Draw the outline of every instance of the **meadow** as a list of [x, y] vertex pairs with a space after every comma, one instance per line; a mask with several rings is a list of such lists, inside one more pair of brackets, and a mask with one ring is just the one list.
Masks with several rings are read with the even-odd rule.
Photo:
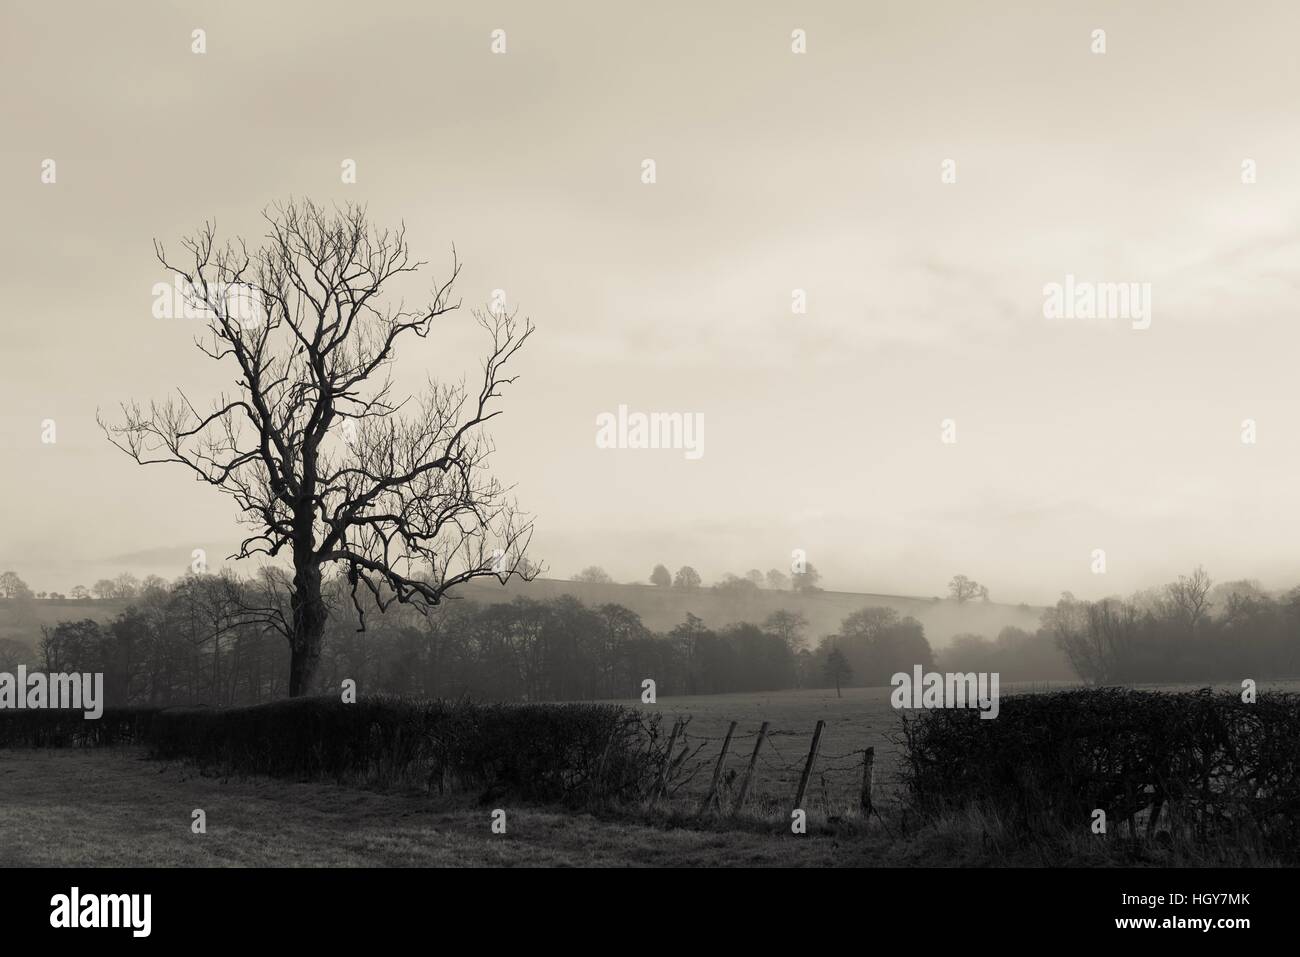
[[[898, 820], [892, 798], [899, 768], [899, 715], [888, 703], [889, 688], [814, 690], [662, 699], [642, 710], [660, 713], [664, 728], [689, 715], [685, 743], [702, 770], [656, 808], [598, 811], [479, 802], [472, 794], [437, 796], [418, 789], [379, 791], [356, 786], [214, 775], [181, 762], [151, 761], [139, 747], [0, 751], [0, 865], [41, 866], [836, 866], [1027, 865], [1115, 863], [1117, 853], [1129, 864], [1269, 863], [1253, 848], [1130, 848], [1079, 839], [1065, 849], [1022, 844], [995, 819], [967, 813], [925, 823]], [[791, 835], [788, 811], [816, 721], [827, 722], [805, 804], [809, 816], [808, 834]], [[743, 813], [730, 816], [739, 776], [750, 759], [754, 733], [765, 719], [772, 731]], [[721, 807], [700, 817], [699, 806], [729, 722], [738, 724], [722, 781]], [[861, 748], [875, 747], [878, 815], [863, 818], [856, 805], [861, 776]], [[506, 833], [492, 833], [492, 812], [504, 804]], [[206, 814], [206, 834], [190, 830], [195, 808]], [[1265, 684], [1260, 690], [1294, 690], [1300, 682]]]

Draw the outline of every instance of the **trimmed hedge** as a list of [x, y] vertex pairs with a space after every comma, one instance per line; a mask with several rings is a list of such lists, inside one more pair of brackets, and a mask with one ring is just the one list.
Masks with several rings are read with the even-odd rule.
[[1119, 689], [1095, 689], [1003, 697], [997, 719], [981, 719], [975, 709], [937, 709], [904, 718], [905, 763], [903, 777], [910, 805], [926, 814], [973, 804], [991, 808], [1010, 825], [1041, 833], [1087, 827], [1095, 808], [1105, 809], [1111, 829], [1126, 821], [1135, 835], [1140, 821], [1151, 835], [1159, 827], [1204, 836], [1250, 831], [1295, 847], [1300, 841], [1300, 695], [1270, 693], [1247, 705], [1236, 694], [1165, 693]]
[[87, 720], [81, 710], [44, 709], [0, 710], [0, 748], [49, 748], [110, 746], [147, 743], [153, 723], [160, 710], [155, 708], [106, 708], [99, 719]]
[[658, 761], [639, 714], [622, 706], [581, 704], [529, 705], [457, 703], [374, 696], [347, 705], [332, 697], [297, 699], [226, 711], [169, 711], [155, 723], [149, 740], [154, 757], [186, 759], [230, 772], [366, 783], [382, 786], [421, 784], [436, 790], [484, 788], [486, 798], [500, 792], [535, 801], [638, 797], [648, 788]]
[[347, 705], [335, 697], [293, 699], [241, 709], [106, 709], [100, 720], [85, 720], [79, 712], [49, 710], [0, 712], [0, 747], [58, 747], [147, 744], [153, 758], [186, 760], [220, 772], [368, 784], [384, 787], [416, 784], [443, 792], [449, 789], [484, 789], [484, 799], [504, 794], [538, 802], [636, 799], [648, 793], [662, 758], [657, 716], [644, 720], [639, 712], [621, 706], [589, 704], [482, 704], [369, 696]]

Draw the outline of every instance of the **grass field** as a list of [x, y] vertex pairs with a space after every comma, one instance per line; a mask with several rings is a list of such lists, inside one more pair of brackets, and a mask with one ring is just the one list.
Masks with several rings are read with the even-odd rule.
[[[1075, 837], [1056, 847], [1025, 847], [994, 820], [968, 815], [910, 828], [891, 811], [890, 798], [900, 759], [893, 741], [899, 718], [888, 702], [888, 689], [845, 689], [842, 699], [825, 690], [662, 699], [654, 706], [670, 726], [674, 716], [690, 714], [691, 744], [706, 743], [695, 759], [704, 771], [654, 814], [617, 812], [600, 814], [505, 804], [508, 831], [502, 836], [490, 832], [492, 805], [479, 806], [469, 795], [438, 799], [422, 792], [385, 793], [324, 783], [209, 776], [185, 764], [150, 761], [140, 749], [0, 750], [0, 866], [755, 866], [1100, 865], [1117, 863], [1171, 865], [1269, 863], [1247, 848], [1136, 850]], [[734, 820], [695, 817], [727, 724], [738, 721], [737, 734], [753, 733], [764, 719], [776, 730], [770, 760], [763, 761], [744, 815]], [[788, 810], [816, 720], [825, 719], [821, 766], [841, 769], [815, 774], [805, 804], [811, 822], [806, 836], [790, 834]], [[877, 748], [877, 790], [884, 819], [862, 820], [855, 807], [861, 777], [860, 756], [847, 754], [868, 746]], [[755, 739], [737, 739], [727, 766], [732, 773], [745, 767]], [[207, 834], [191, 833], [192, 811], [206, 812]], [[729, 809], [737, 781], [724, 775], [724, 808]]]
[[[694, 829], [548, 809], [507, 807], [507, 833], [495, 836], [490, 829], [492, 807], [434, 801], [420, 793], [390, 794], [328, 784], [206, 777], [184, 766], [149, 761], [136, 749], [0, 751], [0, 866], [536, 866], [669, 865], [684, 866], [869, 864], [884, 859], [885, 834], [865, 832], [850, 842], [834, 834], [814, 833], [800, 839], [772, 828]], [[191, 833], [192, 810], [206, 811], [207, 834]]]
[[826, 722], [819, 748], [819, 756], [804, 804], [806, 809], [829, 817], [844, 814], [856, 806], [861, 783], [862, 749], [875, 747], [877, 792], [884, 798], [893, 792], [899, 767], [896, 737], [901, 726], [897, 712], [888, 704], [889, 688], [847, 688], [839, 698], [833, 690], [811, 689], [761, 693], [662, 698], [654, 705], [641, 705], [643, 712], [661, 714], [663, 731], [668, 734], [676, 717], [689, 718], [685, 733], [696, 774], [679, 792], [680, 801], [688, 805], [706, 791], [730, 721], [737, 722], [722, 784], [723, 801], [728, 802], [739, 788], [739, 776], [749, 762], [762, 721], [770, 721], [769, 736], [761, 751], [746, 806], [775, 816], [789, 813], [818, 719]]
[[[1114, 842], [1079, 841], [1063, 846], [1024, 846], [995, 821], [963, 815], [905, 831], [892, 824], [850, 818], [837, 823], [814, 822], [806, 835], [795, 836], [783, 825], [745, 820], [736, 825], [669, 817], [639, 818], [507, 805], [507, 833], [491, 834], [491, 807], [433, 800], [421, 793], [380, 793], [352, 787], [261, 779], [225, 779], [200, 775], [187, 767], [150, 761], [135, 749], [0, 751], [0, 866], [167, 867], [504, 867], [560, 866], [749, 867], [1107, 866], [1122, 863], [1137, 866], [1253, 865], [1271, 863], [1235, 848], [1131, 852]], [[191, 833], [191, 814], [196, 807], [206, 811], [207, 833]]]

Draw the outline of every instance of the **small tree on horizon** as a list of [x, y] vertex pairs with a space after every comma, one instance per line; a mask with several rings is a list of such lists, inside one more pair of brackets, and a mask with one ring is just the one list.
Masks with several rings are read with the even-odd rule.
[[819, 591], [818, 583], [821, 578], [820, 572], [811, 563], [807, 562], [804, 567], [804, 571], [795, 573], [791, 576], [792, 590], [802, 593], [809, 593]]
[[789, 577], [784, 573], [777, 569], [770, 569], [766, 574], [767, 587], [773, 590], [785, 590], [789, 588], [790, 582]]
[[129, 599], [133, 598], [137, 595], [139, 588], [139, 581], [134, 575], [124, 572], [118, 576], [113, 580], [114, 588], [114, 596], [118, 598]]
[[657, 564], [654, 568], [650, 577], [650, 583], [659, 587], [670, 587], [672, 584], [672, 576], [668, 569], [662, 564]]
[[677, 572], [673, 582], [673, 587], [685, 589], [694, 589], [700, 587], [702, 580], [698, 572], [692, 566], [682, 566]]
[[963, 603], [974, 598], [980, 598], [985, 601], [989, 601], [989, 592], [986, 586], [980, 584], [964, 575], [956, 575], [950, 581], [948, 585], [950, 597], [959, 603]]
[[31, 596], [31, 590], [18, 574], [12, 571], [7, 571], [0, 575], [0, 598], [9, 599], [18, 599]]

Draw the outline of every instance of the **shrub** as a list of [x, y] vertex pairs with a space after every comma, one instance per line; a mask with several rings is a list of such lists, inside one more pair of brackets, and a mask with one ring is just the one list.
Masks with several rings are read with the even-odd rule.
[[1009, 824], [1037, 834], [1087, 828], [1095, 808], [1105, 809], [1111, 828], [1127, 822], [1134, 835], [1141, 818], [1153, 834], [1164, 810], [1167, 829], [1202, 836], [1249, 832], [1300, 848], [1300, 695], [1270, 693], [1247, 705], [1235, 694], [1149, 692], [1120, 689], [1092, 689], [1002, 698], [999, 718], [984, 721], [974, 709], [937, 709], [904, 719], [905, 797], [913, 808], [929, 814], [956, 807], [979, 806], [995, 810]]
[[387, 697], [364, 697], [349, 705], [334, 698], [307, 698], [227, 711], [186, 710], [165, 712], [154, 724], [149, 740], [155, 757], [187, 759], [228, 772], [367, 783], [382, 786], [420, 784], [439, 789], [482, 788], [485, 798], [508, 793], [521, 799], [545, 802], [635, 798], [646, 794], [657, 769], [655, 721], [646, 726], [637, 712], [615, 705], [559, 704], [506, 705], [425, 701]]

